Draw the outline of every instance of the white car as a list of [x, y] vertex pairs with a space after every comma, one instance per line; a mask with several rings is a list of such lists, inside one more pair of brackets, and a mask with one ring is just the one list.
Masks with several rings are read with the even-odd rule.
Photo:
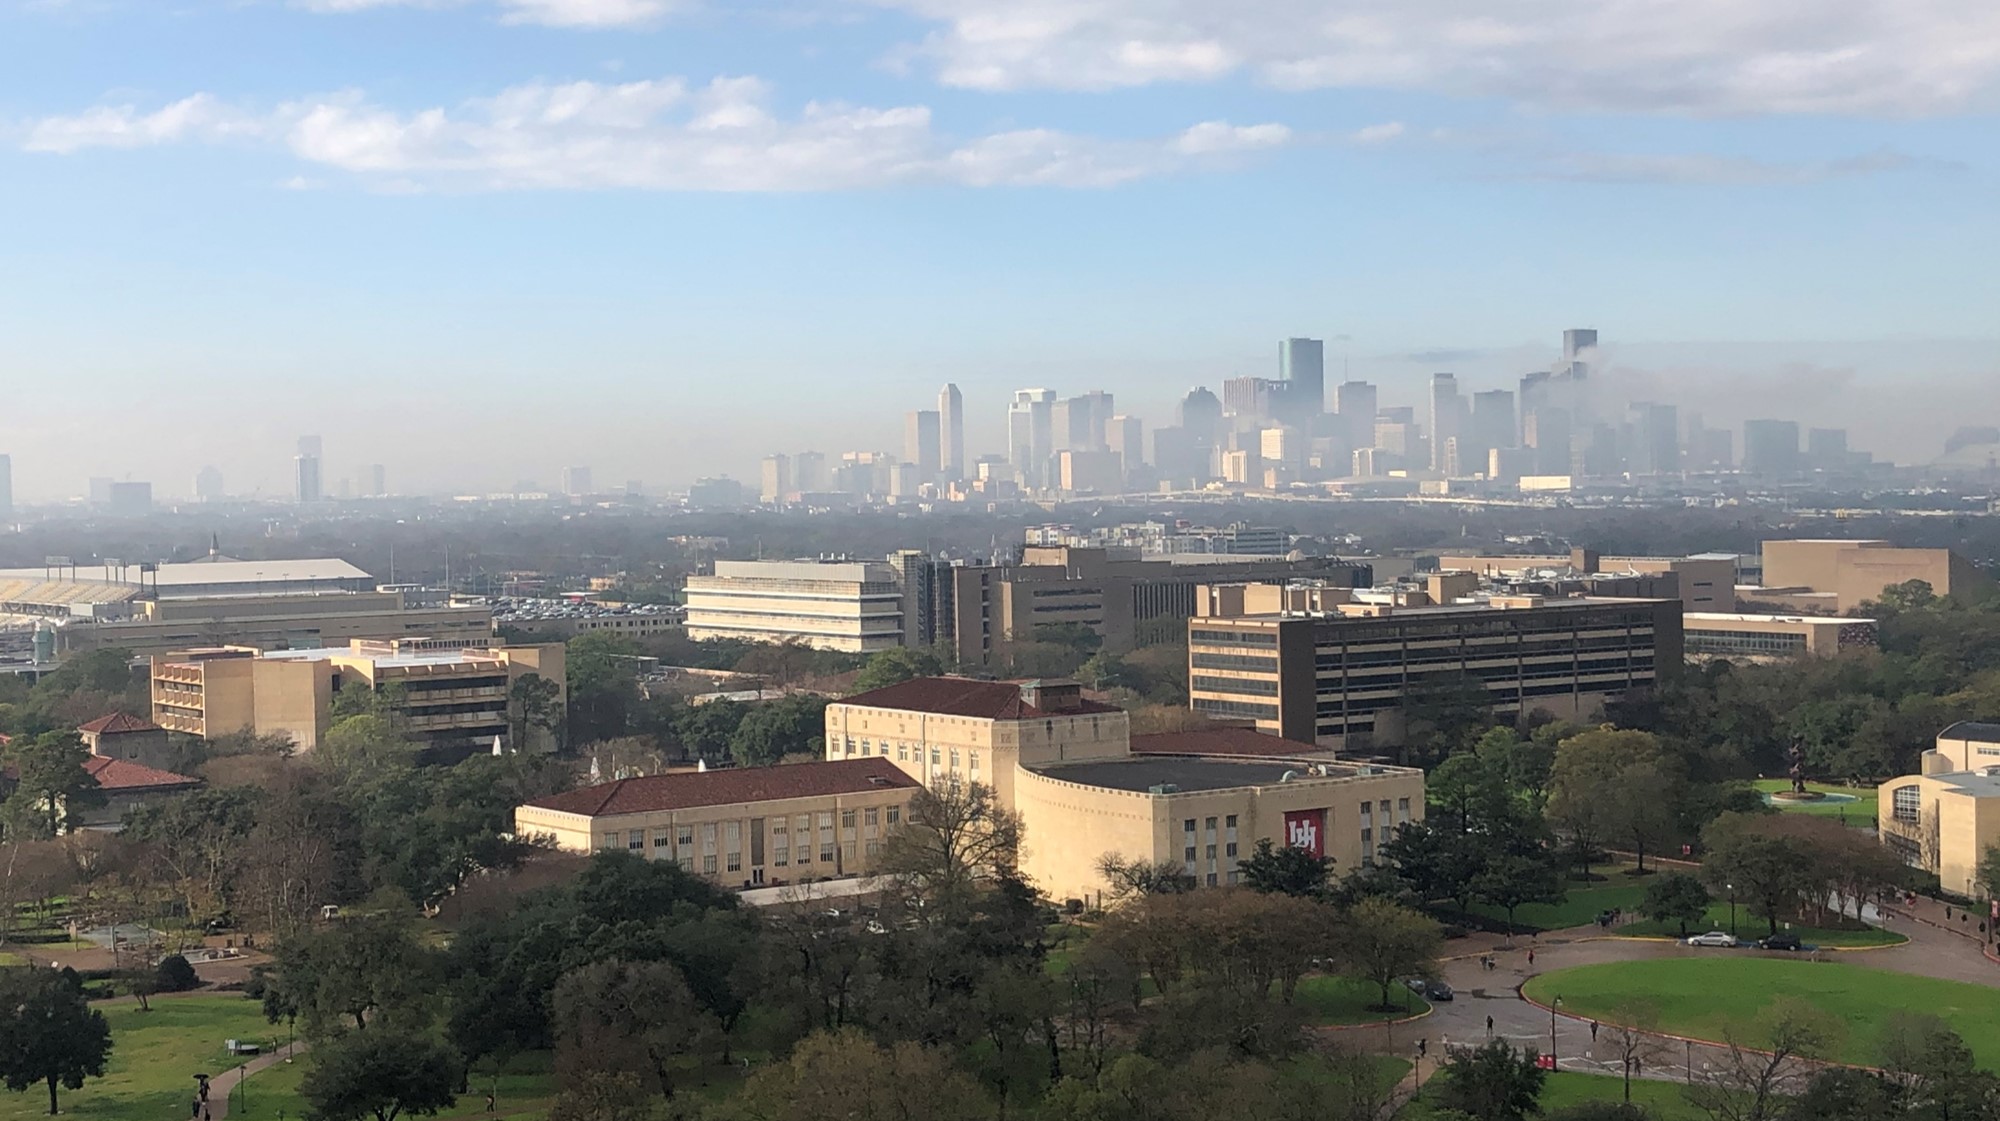
[[1739, 941], [1736, 936], [1722, 931], [1712, 931], [1706, 933], [1688, 937], [1685, 942], [1688, 946], [1733, 948], [1739, 946]]

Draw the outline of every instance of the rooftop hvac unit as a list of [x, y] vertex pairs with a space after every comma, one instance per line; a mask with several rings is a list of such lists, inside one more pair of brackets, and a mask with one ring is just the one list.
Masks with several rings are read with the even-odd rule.
[[1149, 793], [1156, 795], [1173, 794], [1180, 792], [1180, 788], [1177, 784], [1169, 783], [1161, 783], [1149, 787]]

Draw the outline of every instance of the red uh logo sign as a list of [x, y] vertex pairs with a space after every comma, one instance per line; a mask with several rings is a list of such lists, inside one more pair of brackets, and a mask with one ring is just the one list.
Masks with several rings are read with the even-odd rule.
[[1324, 856], [1323, 840], [1325, 809], [1301, 811], [1289, 811], [1284, 815], [1285, 841], [1287, 846], [1305, 851], [1317, 858]]

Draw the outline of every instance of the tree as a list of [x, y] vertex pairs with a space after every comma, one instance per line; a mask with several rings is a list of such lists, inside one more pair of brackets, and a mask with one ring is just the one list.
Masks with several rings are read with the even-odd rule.
[[764, 1067], [749, 1078], [740, 1094], [713, 1112], [718, 1121], [910, 1121], [986, 1121], [994, 1112], [976, 1081], [955, 1067], [942, 1053], [908, 1041], [886, 1047], [872, 1041], [855, 1029], [816, 1033], [803, 1040], [788, 1060]]
[[1649, 883], [1639, 910], [1647, 918], [1662, 922], [1671, 921], [1678, 923], [1680, 937], [1687, 937], [1688, 923], [1702, 921], [1712, 900], [1709, 892], [1695, 876], [1679, 872], [1670, 872]]
[[[12, 759], [16, 772], [16, 787], [9, 800], [39, 809], [44, 836], [59, 836], [75, 828], [82, 810], [104, 806], [106, 799], [95, 778], [84, 767], [90, 756], [80, 737], [74, 731], [49, 731], [12, 747]], [[25, 816], [9, 814], [9, 820], [26, 820]]]
[[565, 974], [555, 987], [551, 1003], [557, 1044], [557, 1066], [565, 1087], [574, 1090], [599, 1077], [623, 1071], [642, 1071], [661, 1096], [673, 1097], [672, 1059], [705, 1045], [719, 1034], [713, 1019], [700, 1008], [679, 970], [670, 963], [609, 960], [587, 965]]
[[1702, 876], [1712, 889], [1718, 888], [1748, 902], [1751, 912], [1767, 921], [1769, 933], [1776, 934], [1780, 918], [1796, 905], [1812, 871], [1813, 855], [1794, 839], [1772, 832], [1761, 816], [1725, 813], [1704, 831], [1704, 843], [1707, 853], [1702, 865]]
[[1519, 906], [1530, 903], [1554, 903], [1562, 901], [1566, 895], [1552, 851], [1532, 836], [1501, 838], [1499, 850], [1489, 852], [1471, 886], [1473, 892], [1480, 900], [1505, 909], [1508, 939], [1512, 939], [1515, 913]]
[[513, 682], [508, 691], [508, 720], [512, 745], [516, 751], [528, 750], [537, 730], [554, 736], [561, 723], [562, 712], [560, 704], [561, 686], [533, 672], [524, 674]]
[[423, 944], [407, 911], [386, 905], [353, 915], [324, 928], [300, 932], [281, 941], [277, 954], [279, 987], [297, 1007], [309, 1036], [324, 1038], [349, 1028], [368, 1029], [379, 1013], [404, 1013], [415, 1019], [426, 1019], [435, 964], [433, 951]]
[[1978, 884], [1984, 888], [1988, 898], [2000, 898], [2000, 844], [1988, 846], [1982, 853], [1977, 872]]
[[1598, 1045], [1606, 1063], [1615, 1059], [1620, 1064], [1623, 1081], [1623, 1101], [1631, 1102], [1631, 1082], [1635, 1073], [1643, 1073], [1643, 1063], [1654, 1061], [1660, 1053], [1661, 1038], [1652, 1031], [1659, 1018], [1657, 1005], [1647, 1000], [1630, 1000], [1620, 1004], [1613, 1012], [1617, 1023], [1606, 1028]]
[[1783, 1121], [1874, 1121], [1906, 1115], [1899, 1087], [1884, 1077], [1861, 1069], [1834, 1067], [1822, 1070], [1812, 1076], [1801, 1093], [1786, 1106], [1779, 1115]]
[[1269, 838], [1259, 838], [1249, 857], [1239, 862], [1242, 884], [1256, 891], [1317, 899], [1324, 894], [1334, 863], [1333, 859], [1314, 856], [1307, 850], [1289, 845], [1277, 848]]
[[1405, 732], [1402, 762], [1410, 765], [1423, 765], [1449, 755], [1492, 721], [1492, 697], [1481, 681], [1463, 673], [1445, 673], [1417, 679], [1406, 689], [1404, 701]]
[[1382, 1010], [1391, 1010], [1390, 989], [1402, 978], [1414, 975], [1428, 976], [1435, 970], [1437, 953], [1442, 941], [1439, 924], [1417, 911], [1385, 899], [1369, 898], [1356, 903], [1343, 915], [1335, 933], [1335, 952], [1351, 973], [1378, 985], [1381, 999], [1377, 1007]]
[[1676, 826], [1682, 801], [1680, 777], [1666, 757], [1659, 739], [1650, 732], [1614, 729], [1607, 726], [1574, 735], [1558, 745], [1551, 780], [1548, 815], [1552, 824], [1569, 835], [1587, 878], [1593, 854], [1609, 839], [1635, 845], [1641, 869], [1647, 848], [1664, 844]]
[[1109, 886], [1107, 896], [1114, 903], [1134, 898], [1191, 891], [1196, 885], [1195, 878], [1186, 872], [1182, 862], [1170, 860], [1152, 861], [1126, 858], [1116, 853], [1106, 853], [1099, 858], [1097, 865], [1099, 873]]
[[639, 651], [629, 638], [604, 631], [593, 631], [571, 638], [566, 644], [566, 667], [569, 708], [565, 724], [572, 744], [589, 744], [627, 734], [639, 697], [633, 657]]
[[1652, 1121], [1654, 1115], [1641, 1106], [1632, 1104], [1628, 1101], [1614, 1102], [1581, 1102], [1542, 1114], [1543, 1121]]
[[916, 678], [942, 675], [943, 667], [934, 655], [925, 650], [903, 647], [895, 647], [873, 655], [855, 678], [853, 688], [858, 692], [875, 690]]
[[[359, 774], [413, 762], [419, 746], [403, 734], [389, 717], [373, 713], [359, 713], [338, 719], [328, 730], [315, 751], [316, 760], [340, 773]], [[359, 687], [342, 692], [361, 693]]]
[[45, 969], [14, 968], [0, 971], [0, 1078], [11, 1091], [20, 1092], [38, 1083], [47, 1086], [49, 1116], [58, 1114], [58, 1088], [80, 1089], [86, 1077], [102, 1077], [113, 1043], [104, 1014], [89, 1007], [81, 992], [56, 971]]
[[1817, 1009], [1793, 997], [1778, 996], [1748, 1031], [1736, 1025], [1724, 1030], [1727, 1052], [1706, 1081], [1690, 1085], [1685, 1092], [1689, 1101], [1716, 1121], [1773, 1121], [1783, 1113], [1787, 1099], [1796, 1095], [1810, 1078], [1816, 1061], [1833, 1052], [1840, 1026]]
[[1022, 838], [1021, 815], [1001, 805], [993, 789], [982, 784], [952, 781], [914, 793], [901, 828], [891, 833], [883, 850], [881, 868], [884, 873], [901, 877], [920, 893], [934, 900], [960, 894], [979, 880], [1014, 871]]
[[177, 953], [162, 957], [155, 968], [155, 987], [157, 991], [171, 993], [190, 991], [200, 986], [200, 980], [196, 972], [185, 956]]
[[1917, 1117], [1942, 1121], [1993, 1121], [2000, 1116], [2000, 1078], [1976, 1068], [1974, 1057], [1962, 1038], [1935, 1015], [1898, 1010], [1889, 1014], [1880, 1041], [1881, 1062], [1903, 1107]]
[[1539, 1113], [1539, 1098], [1548, 1073], [1538, 1067], [1533, 1050], [1517, 1050], [1505, 1040], [1495, 1039], [1475, 1050], [1447, 1057], [1430, 1092], [1431, 1100], [1441, 1109], [1456, 1110], [1475, 1121], [1524, 1121], [1529, 1115]]
[[548, 1121], [654, 1121], [657, 1115], [657, 1099], [648, 1091], [639, 1075], [628, 1071], [605, 1071], [583, 1080], [579, 1084], [559, 1091], [549, 1110]]
[[405, 1114], [431, 1116], [454, 1104], [461, 1074], [457, 1054], [430, 1033], [406, 1028], [386, 1027], [376, 1030], [351, 1032], [320, 1044], [312, 1051], [311, 1063], [299, 1087], [309, 1121], [359, 1121], [371, 1117], [378, 1121], [392, 1121]]
[[829, 702], [824, 697], [796, 696], [750, 706], [727, 739], [728, 755], [743, 766], [764, 766], [776, 764], [787, 755], [802, 754], [820, 756], [824, 749], [825, 710]]

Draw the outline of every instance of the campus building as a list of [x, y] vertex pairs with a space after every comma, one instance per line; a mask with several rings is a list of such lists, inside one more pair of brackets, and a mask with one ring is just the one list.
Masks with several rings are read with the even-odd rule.
[[1913, 581], [1925, 581], [1937, 596], [1970, 601], [1993, 591], [1993, 578], [1950, 549], [1899, 548], [1884, 540], [1817, 540], [1765, 541], [1762, 546], [1762, 586], [1738, 588], [1738, 600], [1810, 613], [1833, 614], [1850, 612], [1879, 597], [1886, 588]]
[[1985, 853], [2000, 840], [2000, 723], [1959, 722], [1940, 732], [1933, 750], [1923, 753], [1920, 774], [1900, 777], [1881, 784], [1878, 789], [1878, 837], [1909, 864], [1937, 875], [1944, 891], [1972, 899], [1988, 894], [1979, 882], [1979, 865]]
[[143, 657], [196, 646], [236, 645], [268, 650], [345, 645], [355, 639], [388, 641], [416, 635], [488, 643], [492, 632], [491, 607], [435, 603], [407, 588], [380, 588], [370, 574], [343, 560], [240, 561], [213, 551], [209, 557], [184, 563], [132, 564], [116, 561], [80, 566], [57, 557], [41, 568], [0, 570], [0, 652], [26, 643], [37, 629], [53, 635], [57, 659], [97, 649], [124, 649]]
[[1429, 688], [1457, 682], [1476, 683], [1497, 715], [1526, 715], [1540, 710], [1565, 719], [1588, 719], [1612, 699], [1652, 685], [1683, 662], [1681, 606], [1677, 600], [1479, 596], [1479, 578], [1471, 573], [1432, 574], [1423, 585], [1358, 591], [1309, 585], [1210, 587], [1198, 615], [1189, 623], [1191, 707], [1217, 718], [1251, 722], [1259, 730], [1291, 740], [1337, 747], [1387, 746], [1402, 742], [1407, 708]]
[[402, 699], [398, 719], [404, 730], [443, 757], [491, 748], [496, 742], [515, 750], [550, 751], [557, 746], [552, 723], [526, 722], [527, 743], [515, 743], [508, 698], [514, 683], [533, 673], [558, 687], [550, 712], [561, 713], [566, 689], [565, 651], [561, 644], [467, 648], [452, 640], [405, 639], [389, 642], [351, 642], [347, 647], [263, 652], [247, 647], [210, 647], [157, 656], [150, 661], [153, 721], [165, 729], [207, 738], [241, 732], [288, 737], [299, 750], [313, 750], [329, 730], [334, 696], [345, 689], [360, 688], [381, 692], [393, 685]]
[[1017, 564], [950, 564], [916, 551], [895, 552], [884, 561], [717, 561], [712, 575], [687, 578], [687, 630], [690, 638], [804, 643], [819, 648], [866, 654], [896, 647], [950, 646], [960, 663], [985, 666], [1007, 643], [1031, 641], [1040, 627], [1073, 623], [1090, 629], [1112, 650], [1126, 650], [1175, 632], [1194, 612], [1197, 587], [1214, 582], [1310, 578], [1351, 587], [1370, 584], [1373, 573], [1367, 564], [1336, 559], [1190, 553], [1144, 558], [1137, 549], [1029, 545]]
[[545, 838], [559, 850], [580, 853], [615, 850], [678, 863], [685, 870], [729, 887], [750, 888], [873, 873], [889, 830], [900, 824], [918, 782], [880, 759], [859, 759], [634, 777], [538, 799], [515, 809], [515, 831], [518, 836]]
[[1472, 572], [1490, 580], [1503, 579], [1526, 582], [1560, 580], [1566, 577], [1591, 576], [1659, 577], [1672, 573], [1672, 582], [1660, 585], [1659, 596], [1680, 598], [1685, 612], [1731, 612], [1735, 610], [1736, 558], [1733, 554], [1710, 553], [1684, 557], [1605, 556], [1590, 549], [1574, 549], [1568, 556], [1548, 555], [1440, 556], [1438, 570]]
[[1397, 824], [1422, 819], [1424, 779], [1419, 769], [1345, 764], [1319, 745], [1284, 741], [1235, 726], [1133, 738], [1124, 711], [1087, 698], [1073, 680], [1006, 682], [930, 677], [908, 681], [836, 702], [826, 709], [826, 760], [808, 764], [631, 779], [539, 800], [516, 809], [516, 833], [552, 837], [558, 848], [579, 853], [615, 847], [670, 860], [730, 887], [773, 886], [838, 875], [868, 875], [888, 830], [903, 822], [914, 790], [975, 783], [990, 787], [999, 803], [1022, 814], [1025, 835], [1020, 869], [1055, 899], [1097, 900], [1107, 887], [1097, 865], [1106, 854], [1147, 862], [1172, 862], [1197, 884], [1235, 884], [1238, 864], [1261, 839], [1303, 847], [1349, 870], [1370, 864]]
[[1682, 617], [1685, 651], [1690, 659], [1723, 658], [1739, 661], [1771, 661], [1807, 656], [1829, 656], [1853, 649], [1871, 649], [1877, 646], [1877, 628], [1875, 620], [1840, 617], [1768, 615], [1733, 613], [1687, 612]]

